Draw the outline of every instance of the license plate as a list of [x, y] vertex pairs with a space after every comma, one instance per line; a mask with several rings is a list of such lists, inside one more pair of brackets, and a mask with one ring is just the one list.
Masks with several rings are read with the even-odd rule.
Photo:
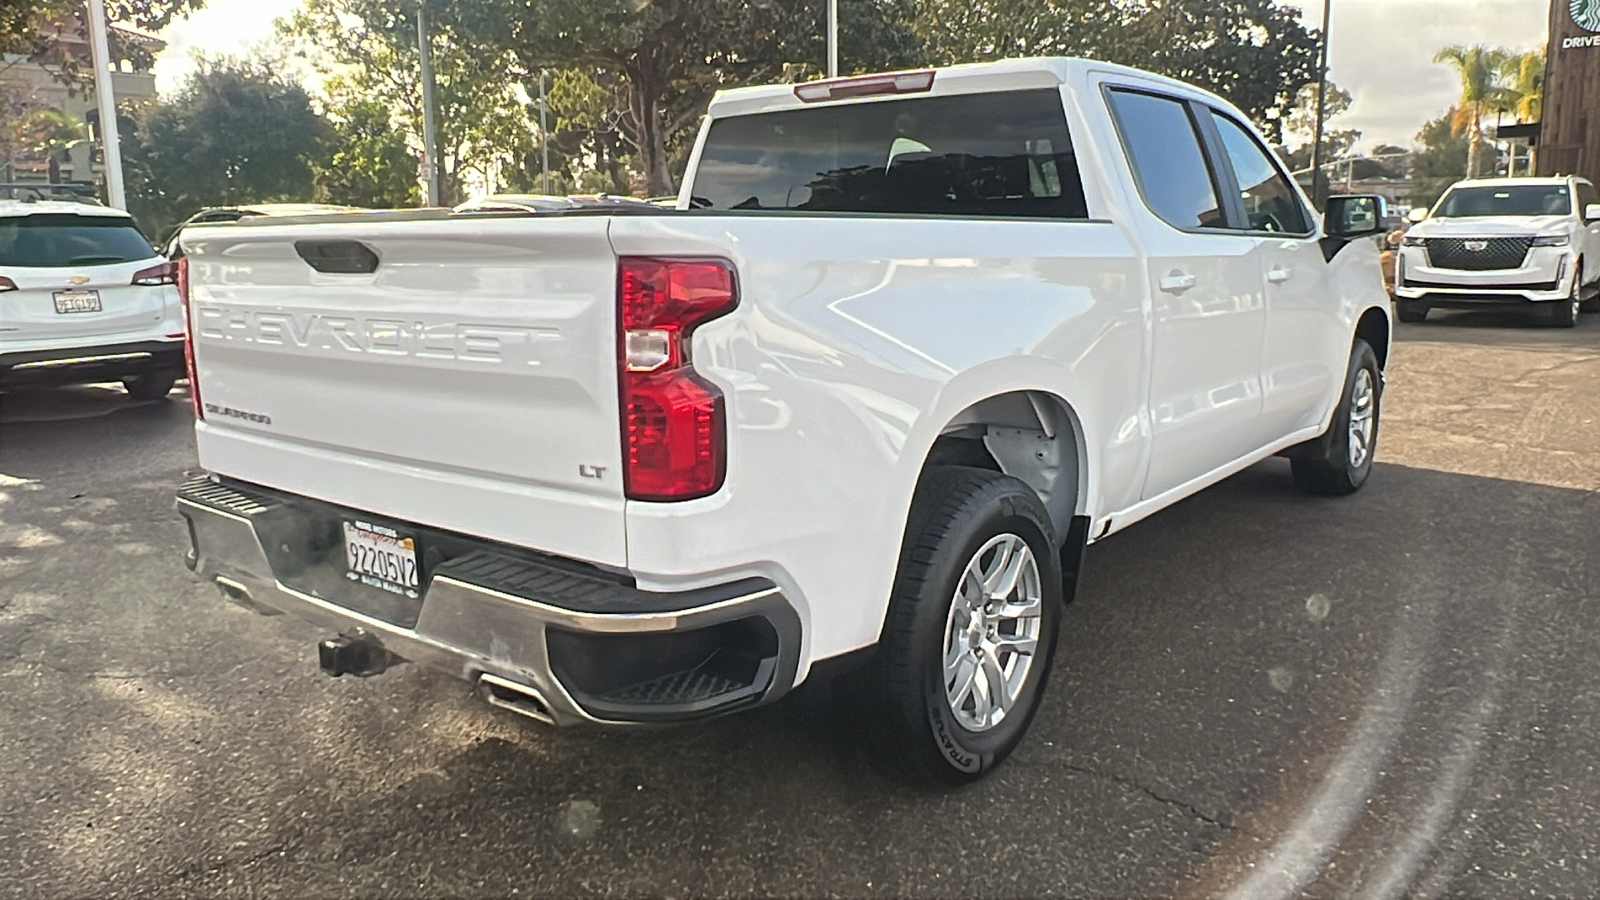
[[348, 579], [414, 598], [419, 588], [419, 572], [417, 564], [414, 539], [387, 527], [354, 520], [343, 520]]
[[66, 290], [53, 293], [55, 308], [58, 314], [97, 312], [102, 311], [102, 303], [98, 290]]

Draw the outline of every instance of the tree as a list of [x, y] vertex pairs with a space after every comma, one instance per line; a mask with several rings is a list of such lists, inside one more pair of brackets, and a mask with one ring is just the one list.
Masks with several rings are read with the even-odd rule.
[[1314, 78], [1318, 39], [1299, 22], [1298, 11], [1269, 0], [1070, 0], [915, 0], [915, 29], [926, 42], [934, 62], [945, 64], [1030, 55], [1075, 55], [1117, 62], [1161, 73], [1208, 88], [1229, 100], [1250, 116], [1274, 139], [1280, 139], [1281, 119], [1293, 105], [1299, 89]]
[[1530, 52], [1508, 55], [1501, 67], [1501, 74], [1505, 82], [1505, 88], [1513, 111], [1519, 122], [1536, 122], [1541, 120], [1546, 61], [1543, 49]]
[[[0, 0], [0, 53], [13, 53], [36, 58], [48, 52], [54, 35], [64, 24], [74, 30], [82, 29], [83, 3], [79, 0]], [[175, 18], [201, 8], [205, 0], [105, 0], [107, 16], [112, 22], [129, 25], [147, 31], [158, 31]], [[54, 60], [57, 64], [74, 62], [69, 58], [65, 60]], [[128, 49], [139, 53], [138, 47]]]
[[153, 233], [162, 233], [196, 210], [208, 206], [274, 201], [309, 201], [313, 193], [312, 161], [322, 154], [331, 132], [328, 123], [315, 114], [305, 89], [283, 77], [271, 62], [204, 61], [173, 98], [146, 108], [135, 132], [125, 138], [124, 159], [131, 209]]
[[[1318, 85], [1314, 82], [1303, 85], [1296, 94], [1294, 103], [1282, 118], [1282, 133], [1285, 140], [1283, 159], [1293, 171], [1309, 169], [1312, 158], [1312, 143], [1315, 133]], [[1327, 97], [1323, 107], [1324, 124], [1321, 159], [1325, 165], [1347, 155], [1361, 136], [1361, 131], [1354, 129], [1332, 129], [1326, 125], [1347, 110], [1352, 102], [1351, 94], [1331, 82], [1327, 82]], [[1301, 142], [1291, 146], [1287, 142], [1294, 138]]]
[[[674, 157], [687, 144], [690, 127], [697, 122], [711, 94], [719, 87], [800, 77], [820, 70], [824, 55], [824, 0], [593, 0], [582, 4], [564, 0], [482, 0], [455, 5], [440, 16], [465, 44], [489, 52], [508, 51], [529, 73], [544, 68], [584, 71], [618, 84], [627, 103], [615, 118], [616, 133], [636, 156], [649, 194], [668, 194], [674, 189]], [[841, 34], [848, 37], [841, 51], [843, 70], [887, 68], [916, 58], [902, 0], [848, 0], [840, 5]]]
[[[423, 153], [423, 117], [415, 0], [306, 0], [302, 8], [280, 26], [280, 32], [325, 78], [323, 90], [332, 109], [350, 108], [353, 104], [376, 103], [386, 108], [402, 140], [419, 162]], [[504, 163], [522, 159], [532, 144], [532, 124], [515, 90], [529, 75], [508, 52], [464, 42], [448, 22], [430, 10], [430, 58], [434, 70], [441, 195], [435, 202], [451, 203], [461, 198], [466, 174], [474, 172], [484, 181]], [[392, 142], [392, 136], [359, 130], [344, 132], [347, 139]], [[371, 157], [394, 151], [372, 146], [346, 152]], [[418, 169], [415, 160], [407, 167], [413, 180]]]
[[1439, 118], [1424, 124], [1415, 137], [1420, 146], [1412, 156], [1410, 173], [1413, 183], [1410, 198], [1414, 206], [1431, 206], [1449, 186], [1465, 177], [1469, 138], [1456, 130], [1457, 110], [1451, 109]]
[[1509, 58], [1508, 52], [1502, 49], [1478, 45], [1468, 46], [1456, 45], [1440, 49], [1434, 58], [1435, 63], [1447, 63], [1456, 69], [1461, 91], [1452, 122], [1453, 133], [1468, 136], [1466, 177], [1476, 177], [1482, 170], [1481, 160], [1484, 137], [1481, 120], [1492, 109], [1509, 107], [1509, 95], [1501, 82], [1502, 72]]
[[56, 109], [36, 105], [9, 96], [0, 100], [0, 108], [7, 113], [0, 121], [0, 166], [4, 171], [3, 180], [10, 181], [17, 161], [45, 159], [49, 184], [59, 184], [61, 179], [60, 154], [85, 139], [85, 128], [77, 120]]
[[408, 146], [405, 132], [395, 129], [390, 108], [380, 100], [368, 98], [352, 100], [327, 112], [332, 125], [331, 152], [326, 159], [314, 163], [316, 200], [329, 203], [374, 208], [395, 208], [415, 205], [420, 197], [417, 170], [418, 158]]

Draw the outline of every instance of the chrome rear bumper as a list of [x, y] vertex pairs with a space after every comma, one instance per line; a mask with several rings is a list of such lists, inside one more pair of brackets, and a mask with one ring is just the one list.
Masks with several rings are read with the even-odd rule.
[[[330, 598], [285, 585], [275, 572], [260, 532], [273, 530], [269, 521], [302, 515], [301, 498], [201, 477], [182, 485], [177, 495], [177, 511], [187, 520], [193, 548], [187, 563], [198, 576], [217, 585], [226, 598], [265, 615], [285, 613], [341, 635], [375, 643], [395, 657], [444, 670], [475, 684], [491, 703], [558, 725], [586, 722], [630, 724], [699, 718], [770, 702], [794, 685], [801, 625], [797, 614], [776, 586], [759, 578], [675, 595], [638, 591], [622, 580], [586, 594], [606, 609], [560, 606], [561, 590], [550, 597], [530, 596], [553, 582], [535, 560], [498, 553], [488, 545], [471, 556], [493, 557], [493, 565], [435, 566], [447, 571], [427, 574], [419, 612], [410, 627], [360, 612]], [[687, 669], [666, 660], [702, 659]], [[473, 570], [496, 572], [474, 583]], [[570, 585], [571, 574], [558, 573], [554, 580]]]

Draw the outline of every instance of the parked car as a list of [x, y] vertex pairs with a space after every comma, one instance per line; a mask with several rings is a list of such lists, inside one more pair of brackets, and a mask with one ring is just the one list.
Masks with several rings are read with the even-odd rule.
[[472, 680], [490, 703], [553, 724], [680, 722], [768, 704], [823, 668], [835, 666], [874, 746], [913, 781], [964, 782], [988, 772], [1016, 747], [1038, 705], [1085, 547], [1264, 458], [1286, 454], [1296, 484], [1316, 495], [1355, 492], [1372, 472], [1390, 325], [1374, 240], [1384, 207], [1378, 197], [1335, 197], [1323, 225], [1245, 115], [1217, 96], [1168, 78], [1094, 62], [1054, 58], [723, 91], [712, 101], [676, 210], [310, 222], [289, 227], [213, 226], [186, 235], [202, 475], [177, 495], [193, 541], [190, 566], [240, 605], [298, 615], [328, 630], [317, 651], [328, 674], [372, 675], [405, 658]]
[[522, 194], [493, 194], [458, 205], [453, 211], [461, 213], [512, 212], [546, 213], [602, 209], [610, 210], [648, 208], [652, 203], [636, 198], [602, 194], [561, 196]]
[[1396, 290], [1396, 313], [1401, 322], [1422, 322], [1432, 308], [1470, 309], [1497, 306], [1527, 309], [1559, 327], [1574, 327], [1581, 309], [1596, 310], [1600, 293], [1600, 192], [1586, 178], [1564, 177], [1471, 180], [1455, 183], [1428, 213], [1413, 212], [1416, 223], [1405, 235], [1399, 255]]
[[62, 201], [0, 201], [0, 389], [118, 381], [138, 400], [164, 397], [184, 370], [184, 323], [176, 285], [177, 267], [159, 254], [126, 212], [91, 204]]
[[180, 238], [184, 230], [193, 225], [235, 222], [243, 218], [266, 217], [285, 217], [361, 211], [359, 208], [339, 205], [308, 203], [263, 203], [234, 206], [208, 208], [195, 213], [178, 226], [167, 239], [164, 251], [168, 258], [176, 259], [182, 254]]

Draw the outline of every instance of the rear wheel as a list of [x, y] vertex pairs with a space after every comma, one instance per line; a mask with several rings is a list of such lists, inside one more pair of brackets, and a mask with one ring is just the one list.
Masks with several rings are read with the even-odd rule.
[[895, 775], [921, 785], [960, 784], [975, 780], [1001, 763], [1020, 742], [1040, 702], [1053, 656], [1062, 607], [1060, 567], [1047, 514], [1034, 491], [1017, 479], [984, 469], [942, 466], [925, 472], [913, 502], [893, 592], [880, 643], [870, 663], [843, 685], [860, 712], [868, 738]]
[[1381, 376], [1373, 349], [1364, 340], [1356, 339], [1353, 345], [1341, 400], [1328, 430], [1320, 437], [1299, 446], [1290, 458], [1293, 475], [1297, 486], [1309, 493], [1332, 496], [1347, 495], [1359, 489], [1369, 477], [1377, 443], [1381, 394]]
[[1414, 301], [1406, 300], [1396, 300], [1396, 315], [1399, 321], [1406, 323], [1420, 323], [1425, 321], [1429, 308]]
[[165, 397], [172, 389], [177, 379], [177, 373], [170, 371], [154, 371], [124, 378], [122, 383], [129, 396], [137, 400], [156, 400]]

